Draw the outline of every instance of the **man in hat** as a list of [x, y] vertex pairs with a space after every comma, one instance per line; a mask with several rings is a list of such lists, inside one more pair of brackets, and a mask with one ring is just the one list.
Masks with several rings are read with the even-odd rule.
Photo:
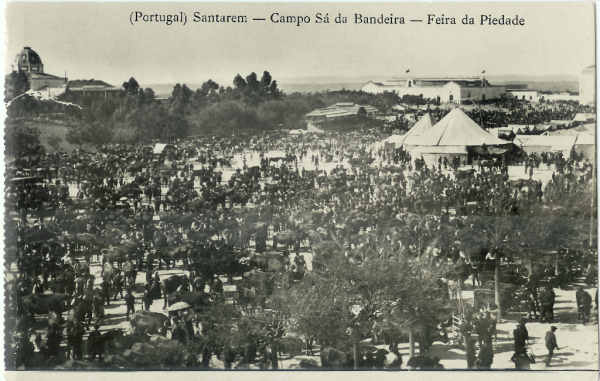
[[548, 330], [545, 336], [545, 344], [548, 351], [548, 355], [545, 363], [549, 368], [553, 353], [554, 349], [559, 350], [557, 343], [556, 337], [554, 332], [556, 331], [557, 327], [555, 326], [551, 326], [549, 332]]
[[144, 288], [144, 293], [142, 299], [143, 304], [144, 308], [145, 311], [149, 311], [153, 301], [151, 293], [150, 284], [146, 284]]
[[591, 312], [592, 298], [582, 287], [578, 287], [576, 294], [576, 299], [578, 310], [578, 318], [582, 320], [584, 325], [587, 321]]
[[517, 326], [513, 331], [514, 342], [514, 346], [515, 354], [517, 355], [526, 354], [526, 348], [527, 342], [529, 338], [528, 335], [528, 331], [525, 325], [525, 319], [521, 317], [521, 319]]
[[179, 317], [175, 317], [174, 320], [174, 327], [172, 333], [172, 340], [176, 340], [185, 345], [188, 341], [187, 332], [186, 333], [184, 322]]
[[135, 298], [132, 292], [131, 288], [130, 287], [127, 291], [125, 298], [126, 305], [127, 309], [126, 314], [128, 320], [129, 318], [130, 313], [135, 313]]

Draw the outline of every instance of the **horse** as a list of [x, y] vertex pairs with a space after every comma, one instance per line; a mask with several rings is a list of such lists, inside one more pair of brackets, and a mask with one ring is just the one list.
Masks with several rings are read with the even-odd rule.
[[330, 347], [326, 347], [320, 351], [321, 363], [322, 368], [336, 369], [341, 369], [349, 367], [349, 362], [352, 361], [346, 353], [335, 348]]
[[174, 275], [161, 281], [160, 286], [164, 301], [163, 309], [166, 309], [167, 306], [171, 304], [170, 301], [171, 294], [175, 293], [177, 291], [189, 290], [190, 283], [188, 277], [184, 275]]
[[22, 298], [22, 304], [24, 312], [32, 316], [35, 314], [46, 314], [53, 312], [60, 314], [68, 310], [67, 302], [69, 299], [67, 295], [63, 293], [57, 293], [53, 294], [35, 294], [27, 295]]
[[145, 311], [137, 311], [133, 316], [130, 323], [132, 330], [134, 334], [155, 334], [160, 332], [169, 320], [167, 316], [161, 313]]
[[176, 292], [170, 295], [169, 302], [170, 300], [170, 304], [181, 301], [188, 303], [192, 308], [197, 309], [200, 307], [207, 306], [209, 303], [209, 296], [203, 291], [184, 291], [182, 292]]

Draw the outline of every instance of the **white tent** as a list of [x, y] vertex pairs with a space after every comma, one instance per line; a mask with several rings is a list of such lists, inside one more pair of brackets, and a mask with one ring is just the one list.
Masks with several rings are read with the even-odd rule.
[[420, 118], [403, 137], [399, 144], [410, 145], [416, 145], [411, 142], [418, 141], [419, 137], [425, 134], [433, 125], [432, 120], [428, 112]]
[[484, 145], [488, 146], [503, 145], [511, 144], [510, 142], [496, 137], [487, 132], [483, 129], [460, 109], [456, 107], [431, 128], [422, 128], [422, 133], [406, 141], [405, 145], [418, 146], [480, 146]]
[[417, 131], [411, 136], [405, 139], [404, 145], [411, 154], [413, 158], [423, 158], [427, 164], [434, 164], [442, 158], [450, 160], [459, 159], [462, 163], [466, 163], [468, 158], [468, 147], [495, 146], [505, 146], [512, 143], [511, 142], [498, 138], [487, 132], [470, 118], [459, 108], [455, 108], [437, 123], [432, 126], [427, 128], [425, 124], [421, 125]]
[[432, 126], [431, 118], [429, 114], [426, 114], [418, 120], [411, 128], [407, 133], [403, 135], [395, 134], [390, 136], [382, 141], [376, 143], [372, 145], [372, 149], [376, 150], [382, 148], [387, 144], [391, 144], [397, 147], [402, 145], [406, 145], [407, 138], [418, 136], [420, 136], [428, 129]]
[[554, 135], [550, 136], [546, 135], [517, 135], [514, 140], [514, 143], [519, 146], [527, 153], [556, 152], [563, 152], [563, 156], [568, 157], [577, 139], [577, 135]]
[[153, 154], [162, 154], [167, 145], [168, 144], [160, 143], [156, 143], [153, 148]]

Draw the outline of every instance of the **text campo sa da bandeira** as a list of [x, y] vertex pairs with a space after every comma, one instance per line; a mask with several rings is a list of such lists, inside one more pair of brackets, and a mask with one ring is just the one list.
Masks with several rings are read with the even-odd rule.
[[437, 14], [430, 13], [424, 15], [402, 16], [391, 13], [368, 14], [355, 12], [351, 14], [317, 12], [311, 15], [301, 15], [285, 14], [278, 11], [274, 11], [266, 15], [254, 16], [235, 14], [204, 13], [200, 11], [194, 11], [189, 16], [187, 12], [182, 11], [170, 13], [149, 12], [136, 10], [129, 13], [131, 25], [140, 24], [187, 25], [189, 21], [194, 24], [232, 24], [265, 23], [288, 25], [299, 27], [310, 24], [352, 24], [375, 25], [402, 25], [412, 23], [418, 23], [428, 25], [469, 25], [492, 26], [526, 26], [526, 19], [516, 14], [509, 15], [501, 14], [487, 14], [452, 16], [443, 13]]

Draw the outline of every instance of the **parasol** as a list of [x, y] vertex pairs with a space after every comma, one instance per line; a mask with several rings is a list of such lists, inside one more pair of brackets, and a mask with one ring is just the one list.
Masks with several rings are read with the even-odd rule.
[[187, 309], [191, 307], [190, 304], [189, 304], [185, 302], [181, 301], [175, 303], [169, 307], [168, 306], [168, 311], [171, 312], [183, 310]]

